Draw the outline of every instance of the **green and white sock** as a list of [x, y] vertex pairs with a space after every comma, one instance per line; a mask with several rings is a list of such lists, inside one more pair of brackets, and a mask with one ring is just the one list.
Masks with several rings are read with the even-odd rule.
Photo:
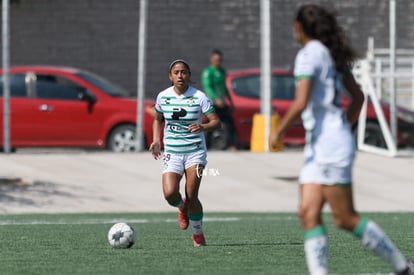
[[181, 195], [178, 200], [172, 202], [168, 201], [168, 202], [171, 206], [179, 208], [181, 210], [185, 209], [184, 208], [184, 201], [182, 200]]
[[310, 275], [328, 275], [328, 239], [325, 227], [321, 225], [309, 230], [305, 234], [305, 241], [304, 246], [307, 264]]
[[388, 263], [398, 272], [404, 270], [407, 266], [407, 262], [405, 258], [399, 250], [378, 225], [374, 222], [365, 218], [361, 218], [360, 222], [354, 230], [354, 234], [361, 239], [363, 245], [368, 249]]
[[190, 214], [189, 212], [189, 224], [193, 231], [194, 236], [195, 235], [198, 235], [203, 234], [202, 223], [203, 213], [194, 214]]

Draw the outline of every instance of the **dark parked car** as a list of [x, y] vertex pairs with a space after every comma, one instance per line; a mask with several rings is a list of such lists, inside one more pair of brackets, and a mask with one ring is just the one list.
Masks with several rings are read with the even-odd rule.
[[[82, 147], [105, 148], [116, 152], [131, 151], [136, 148], [135, 137], [136, 113], [137, 104], [135, 99], [127, 98], [127, 92], [106, 80], [92, 73], [74, 68], [62, 67], [32, 66], [30, 67], [15, 67], [10, 70], [11, 99], [10, 103], [11, 115], [11, 147]], [[152, 115], [146, 115], [144, 129], [145, 140], [149, 141], [151, 134]], [[3, 72], [0, 70], [0, 111], [3, 115]], [[2, 147], [3, 141], [3, 118], [0, 122], [0, 142]], [[147, 101], [144, 106], [151, 106], [153, 102]]]

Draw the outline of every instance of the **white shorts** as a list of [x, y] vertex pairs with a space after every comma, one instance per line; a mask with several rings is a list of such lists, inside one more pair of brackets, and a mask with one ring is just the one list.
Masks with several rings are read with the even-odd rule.
[[348, 165], [339, 167], [332, 164], [324, 164], [316, 162], [313, 158], [307, 158], [301, 170], [299, 181], [302, 184], [312, 184], [310, 183], [327, 185], [346, 184], [352, 184], [352, 162]]
[[207, 156], [206, 151], [202, 150], [193, 153], [183, 154], [178, 154], [164, 153], [163, 158], [163, 169], [162, 173], [172, 172], [178, 174], [183, 175], [184, 171], [188, 168], [195, 165], [199, 165], [206, 166], [207, 162]]

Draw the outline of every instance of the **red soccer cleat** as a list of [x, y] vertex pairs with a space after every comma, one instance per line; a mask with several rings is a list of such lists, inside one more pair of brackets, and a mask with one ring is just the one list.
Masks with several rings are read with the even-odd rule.
[[179, 225], [181, 230], [185, 230], [188, 228], [189, 224], [188, 210], [187, 205], [185, 199], [183, 199], [184, 206], [183, 210], [178, 209], [178, 219]]
[[193, 235], [193, 241], [194, 247], [206, 246], [206, 242], [203, 234], [199, 234], [201, 235]]

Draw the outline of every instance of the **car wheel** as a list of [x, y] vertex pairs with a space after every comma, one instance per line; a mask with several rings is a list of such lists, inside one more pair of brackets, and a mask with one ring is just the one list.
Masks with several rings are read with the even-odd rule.
[[108, 149], [114, 152], [131, 152], [135, 151], [136, 147], [136, 127], [133, 125], [120, 125], [122, 126], [117, 126], [111, 133], [108, 139], [107, 146]]
[[[387, 148], [386, 142], [382, 133], [380, 126], [377, 122], [373, 122], [369, 121], [366, 123], [366, 127], [364, 139], [364, 143], [370, 145], [381, 148]], [[357, 135], [358, 127], [355, 127], [354, 132], [355, 137], [357, 138]]]
[[228, 148], [229, 144], [229, 136], [230, 138], [229, 128], [226, 124], [222, 122], [221, 124], [221, 128], [220, 128], [208, 133], [207, 138], [207, 144], [209, 149], [212, 150], [224, 150]]
[[[16, 153], [17, 149], [13, 147], [14, 148], [10, 148], [10, 153]], [[4, 153], [4, 148], [0, 147], [0, 153]]]

